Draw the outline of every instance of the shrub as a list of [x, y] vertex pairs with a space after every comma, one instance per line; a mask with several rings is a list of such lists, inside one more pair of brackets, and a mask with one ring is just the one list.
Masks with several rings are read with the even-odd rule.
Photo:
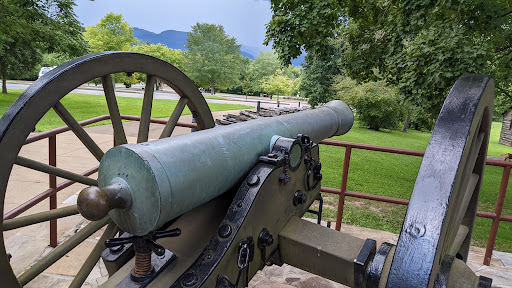
[[356, 110], [356, 116], [358, 117], [360, 125], [367, 127], [374, 130], [379, 130], [382, 128], [393, 130], [399, 128], [400, 123], [403, 119], [404, 115], [404, 110], [399, 98], [397, 89], [387, 85], [384, 81], [374, 82], [369, 82], [358, 84], [355, 81], [348, 78], [339, 78], [336, 82], [333, 88], [337, 93], [338, 98], [346, 103]]
[[415, 108], [411, 113], [411, 120], [409, 126], [409, 127], [419, 131], [432, 131], [436, 122], [436, 121], [430, 113], [425, 111], [426, 110], [419, 108]]

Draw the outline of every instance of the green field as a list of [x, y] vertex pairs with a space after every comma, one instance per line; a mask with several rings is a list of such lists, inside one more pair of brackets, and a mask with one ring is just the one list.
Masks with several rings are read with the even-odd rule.
[[[108, 114], [108, 109], [106, 103], [105, 97], [102, 95], [80, 94], [72, 93], [63, 98], [61, 102], [71, 113], [77, 121], [83, 120], [102, 115]], [[142, 98], [120, 97], [117, 98], [120, 114], [140, 116], [142, 104]], [[175, 107], [177, 100], [154, 99], [152, 113], [152, 118], [162, 118], [169, 117]], [[43, 131], [65, 125], [64, 123], [52, 109], [40, 120], [36, 127], [36, 132]], [[4, 113], [10, 105], [23, 91], [19, 90], [10, 89], [8, 95], [0, 94], [0, 116]], [[254, 107], [243, 105], [226, 104], [214, 103], [208, 103], [212, 112], [217, 111], [221, 111], [243, 109], [253, 108]], [[187, 107], [181, 115], [191, 115]], [[103, 121], [92, 125], [101, 125], [109, 123], [111, 121]]]
[[[409, 200], [421, 162], [421, 157], [401, 155], [355, 149], [352, 149], [347, 190], [399, 198]], [[347, 197], [344, 213], [343, 223], [390, 231], [394, 233], [399, 233], [406, 210], [405, 206], [384, 203]], [[396, 131], [384, 131], [380, 132], [362, 128], [355, 123], [354, 128], [345, 135], [332, 138], [337, 140], [424, 151], [428, 144], [430, 133], [411, 130], [407, 133], [403, 133]], [[345, 148], [323, 145], [320, 146], [323, 177], [322, 186], [336, 188], [340, 187]], [[486, 166], [479, 204], [479, 211], [494, 212], [503, 170], [501, 167]], [[496, 249], [501, 251], [512, 252], [512, 223], [506, 222], [501, 222], [499, 228], [496, 244]], [[491, 224], [491, 219], [477, 218], [475, 229], [473, 233], [473, 245], [482, 247], [486, 246]], [[512, 153], [512, 148], [498, 143], [501, 123], [493, 123], [488, 156], [498, 156], [508, 152]], [[324, 194], [324, 219], [335, 222], [338, 196], [330, 194]], [[512, 189], [509, 184], [503, 215], [512, 215]], [[314, 218], [314, 214], [308, 216]]]

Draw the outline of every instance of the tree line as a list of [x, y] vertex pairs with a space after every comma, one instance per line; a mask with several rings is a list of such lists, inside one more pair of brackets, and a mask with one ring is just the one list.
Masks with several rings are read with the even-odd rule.
[[[43, 1], [8, 1], [0, 1], [0, 14], [9, 15], [0, 21], [0, 76], [3, 80], [3, 93], [7, 93], [5, 79], [35, 79], [41, 66], [57, 66], [79, 56], [89, 53], [108, 51], [129, 51], [151, 55], [174, 65], [192, 79], [199, 88], [211, 89], [212, 94], [219, 90], [251, 95], [267, 94], [286, 95], [298, 95], [301, 70], [291, 65], [283, 66], [273, 51], [262, 51], [253, 61], [240, 55], [240, 47], [235, 38], [228, 36], [221, 25], [197, 23], [188, 34], [185, 51], [170, 48], [161, 44], [149, 44], [133, 37], [133, 29], [121, 14], [108, 13], [95, 26], [80, 27], [73, 10], [74, 2], [65, 0]], [[145, 75], [137, 73], [129, 74], [119, 73], [113, 76], [117, 83], [123, 83], [128, 87], [136, 83], [145, 82]], [[35, 22], [40, 22], [52, 25], [44, 28]], [[11, 34], [8, 29], [12, 26], [17, 27]], [[63, 30], [61, 26], [72, 25]], [[92, 82], [100, 83], [97, 79]], [[58, 7], [59, 13], [55, 14]]]
[[[273, 16], [267, 27], [266, 43], [272, 43], [282, 62], [287, 63], [304, 49], [308, 53], [305, 70], [316, 75], [324, 74], [322, 87], [309, 95], [311, 102], [323, 103], [333, 98], [340, 98], [355, 105], [365, 102], [374, 103], [380, 101], [385, 109], [391, 101], [400, 111], [406, 125], [409, 120], [417, 121], [416, 125], [423, 123], [429, 128], [438, 114], [446, 96], [458, 77], [465, 73], [478, 73], [492, 75], [496, 85], [495, 108], [495, 119], [499, 119], [504, 111], [512, 106], [512, 1], [506, 0], [441, 1], [423, 0], [408, 1], [352, 0], [271, 0]], [[355, 96], [361, 91], [381, 91], [383, 86], [389, 87], [383, 95], [369, 95], [363, 92], [364, 102]], [[338, 69], [322, 69], [320, 67], [337, 67]], [[310, 67], [319, 72], [310, 71]]]

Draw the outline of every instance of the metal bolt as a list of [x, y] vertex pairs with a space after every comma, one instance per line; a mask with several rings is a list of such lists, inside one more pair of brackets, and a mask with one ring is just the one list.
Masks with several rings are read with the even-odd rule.
[[301, 205], [301, 204], [305, 204], [307, 201], [307, 195], [302, 192], [302, 191], [299, 190], [295, 192], [293, 202], [294, 206]]
[[249, 176], [247, 180], [247, 184], [250, 186], [255, 186], [259, 184], [260, 180], [260, 178], [256, 175], [253, 175]]
[[188, 287], [190, 287], [196, 284], [198, 280], [198, 277], [193, 273], [189, 272], [184, 275], [181, 282], [183, 286]]
[[219, 227], [218, 234], [221, 238], [226, 238], [230, 236], [232, 232], [232, 227], [228, 224], [224, 224]]
[[260, 232], [258, 239], [258, 247], [262, 248], [263, 247], [267, 247], [273, 244], [274, 242], [274, 240], [272, 235], [266, 228], [262, 228], [264, 229]]

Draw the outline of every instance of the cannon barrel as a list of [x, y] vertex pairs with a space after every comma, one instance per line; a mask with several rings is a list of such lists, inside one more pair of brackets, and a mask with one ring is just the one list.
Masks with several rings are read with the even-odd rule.
[[353, 123], [353, 114], [349, 107], [341, 101], [332, 101], [319, 108], [276, 117], [256, 119], [246, 122], [199, 131], [194, 133], [137, 144], [128, 144], [115, 147], [108, 151], [101, 160], [98, 175], [99, 187], [90, 187], [83, 190], [78, 197], [78, 207], [83, 216], [91, 220], [97, 220], [109, 214], [121, 229], [135, 235], [144, 235], [182, 214], [214, 198], [227, 191], [241, 180], [258, 161], [259, 156], [269, 154], [272, 136], [295, 137], [299, 134], [308, 135], [314, 143], [336, 135], [341, 135], [349, 131]]

